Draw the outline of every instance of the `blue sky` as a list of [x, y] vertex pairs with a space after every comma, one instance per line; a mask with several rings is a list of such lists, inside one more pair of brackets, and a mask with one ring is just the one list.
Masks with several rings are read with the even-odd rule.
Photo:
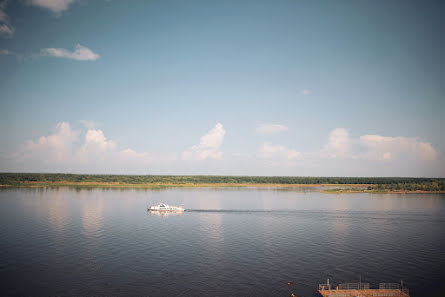
[[3, 1], [0, 5], [0, 164], [0, 171], [105, 173], [270, 175], [359, 176], [445, 176], [445, 136], [443, 132], [445, 113], [444, 7], [440, 1], [243, 1], [125, 1], [53, 0]]

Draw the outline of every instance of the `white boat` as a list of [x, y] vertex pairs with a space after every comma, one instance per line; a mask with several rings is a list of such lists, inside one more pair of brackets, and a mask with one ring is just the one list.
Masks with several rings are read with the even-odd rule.
[[158, 211], [175, 212], [184, 212], [184, 208], [181, 206], [172, 206], [162, 203], [158, 204], [160, 205], [153, 205], [147, 209], [149, 210], [147, 211], [155, 211], [160, 212]]
[[185, 213], [182, 211], [163, 211], [151, 210], [150, 213], [151, 214], [162, 217], [179, 216], [181, 216]]

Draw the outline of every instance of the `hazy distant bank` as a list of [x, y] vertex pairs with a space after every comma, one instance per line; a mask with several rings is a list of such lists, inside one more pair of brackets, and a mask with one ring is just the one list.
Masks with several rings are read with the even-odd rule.
[[140, 175], [106, 175], [74, 174], [32, 173], [0, 173], [0, 185], [6, 187], [34, 187], [57, 186], [96, 187], [141, 188], [170, 187], [296, 187], [300, 186], [309, 187], [333, 186], [337, 188], [321, 190], [327, 193], [348, 193], [352, 192], [385, 193], [445, 193], [445, 178], [416, 178], [394, 177], [309, 177], [263, 176], [220, 176], [198, 175], [194, 176]]

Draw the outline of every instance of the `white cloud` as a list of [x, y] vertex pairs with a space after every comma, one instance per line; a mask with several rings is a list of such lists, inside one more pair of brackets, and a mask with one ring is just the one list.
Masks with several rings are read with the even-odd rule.
[[256, 131], [258, 134], [265, 135], [277, 134], [278, 133], [288, 131], [288, 127], [280, 124], [274, 124], [267, 123], [263, 124], [259, 124], [256, 129]]
[[424, 161], [435, 160], [437, 156], [436, 150], [432, 147], [431, 143], [423, 142], [416, 138], [400, 137], [388, 137], [377, 135], [365, 135], [359, 137], [360, 144], [367, 149], [361, 155], [363, 158], [371, 160], [388, 160], [393, 159], [399, 156], [409, 157], [410, 156]]
[[343, 128], [336, 128], [330, 133], [328, 141], [321, 152], [321, 156], [325, 158], [336, 159], [356, 159], [382, 161], [389, 161], [397, 159], [410, 160], [416, 159], [426, 161], [436, 159], [437, 153], [431, 143], [422, 141], [417, 138], [403, 137], [390, 137], [378, 135], [364, 135], [357, 138], [351, 138], [347, 130]]
[[304, 95], [310, 95], [312, 93], [311, 90], [305, 89], [304, 90], [303, 89], [301, 93]]
[[0, 36], [6, 38], [10, 38], [13, 36], [15, 29], [10, 25], [8, 16], [5, 12], [6, 7], [8, 3], [8, 1], [7, 0], [0, 3]]
[[349, 137], [349, 134], [347, 130], [343, 128], [336, 128], [329, 134], [328, 142], [322, 150], [322, 156], [329, 158], [350, 158], [351, 140]]
[[[81, 163], [94, 165], [98, 167], [103, 166], [107, 166], [119, 168], [123, 168], [124, 162], [134, 161], [138, 165], [142, 165], [151, 160], [150, 154], [143, 152], [137, 152], [130, 148], [122, 150], [116, 150], [117, 144], [112, 140], [106, 138], [102, 130], [89, 129], [86, 134], [83, 145], [79, 149], [76, 154], [76, 160]], [[125, 165], [130, 165], [127, 162]]]
[[200, 138], [200, 144], [193, 146], [189, 149], [183, 152], [182, 157], [185, 160], [193, 160], [216, 159], [221, 159], [223, 154], [219, 149], [222, 144], [226, 132], [221, 123], [217, 123], [213, 129], [212, 129], [206, 134]]
[[21, 54], [17, 53], [13, 51], [3, 49], [1, 50], [0, 51], [0, 56], [10, 56], [14, 57], [18, 59], [20, 59], [24, 56]]
[[61, 122], [56, 125], [56, 128], [54, 133], [48, 136], [41, 136], [37, 142], [29, 141], [27, 144], [26, 149], [25, 158], [39, 158], [45, 162], [62, 162], [71, 161], [72, 155], [73, 145], [78, 139], [79, 134], [77, 131], [73, 131], [68, 122]]
[[145, 152], [141, 153], [135, 151], [129, 148], [126, 149], [121, 151], [120, 150], [119, 154], [122, 160], [126, 161], [139, 160], [143, 160], [148, 161], [152, 159], [150, 155], [149, 154]]
[[74, 51], [72, 52], [66, 49], [62, 48], [47, 48], [42, 50], [43, 54], [59, 58], [63, 58], [76, 60], [83, 61], [93, 61], [99, 59], [100, 56], [92, 51], [88, 48], [79, 44], [77, 44]]
[[392, 158], [392, 154], [389, 152], [385, 152], [383, 155], [383, 160], [391, 160]]
[[257, 156], [262, 159], [270, 160], [277, 165], [291, 165], [295, 164], [295, 161], [303, 160], [304, 158], [302, 153], [297, 151], [293, 149], [290, 149], [284, 146], [280, 145], [273, 145], [266, 142], [260, 148], [257, 152]]
[[4, 1], [0, 3], [0, 22], [7, 23], [8, 21], [8, 17], [6, 13], [4, 11], [6, 7], [8, 1]]
[[102, 130], [88, 130], [85, 136], [85, 140], [83, 145], [81, 148], [81, 152], [94, 152], [98, 153], [98, 155], [105, 153], [108, 151], [113, 151], [116, 146], [115, 142], [111, 140], [107, 140]]
[[0, 153], [0, 170], [6, 171], [67, 172], [89, 173], [144, 174], [150, 173], [177, 174], [233, 174], [256, 175], [292, 175], [379, 176], [443, 176], [444, 169], [443, 155], [439, 156], [432, 144], [415, 137], [393, 137], [371, 134], [353, 137], [343, 128], [336, 128], [330, 133], [326, 143], [322, 148], [303, 152], [291, 147], [265, 142], [255, 151], [239, 153], [227, 153], [224, 157], [224, 162], [184, 162], [184, 160], [220, 160], [223, 156], [221, 149], [226, 131], [222, 124], [218, 123], [200, 139], [198, 144], [182, 152], [173, 153], [169, 152], [147, 153], [126, 147], [119, 147], [117, 142], [106, 137], [105, 131], [95, 128], [86, 128], [73, 129], [67, 121], [56, 124], [53, 132], [31, 141], [27, 142], [23, 150], [18, 150], [14, 153]]
[[7, 24], [0, 24], [0, 36], [2, 36], [8, 38], [12, 37], [12, 34], [13, 36], [15, 30], [14, 29], [13, 27]]
[[73, 0], [31, 0], [28, 2], [32, 5], [44, 8], [50, 10], [55, 13], [60, 13], [63, 11], [67, 10], [70, 5], [75, 1]]
[[47, 136], [42, 136], [36, 141], [28, 141], [25, 148], [24, 152], [15, 157], [16, 162], [22, 162], [29, 168], [37, 168], [38, 171], [53, 169], [59, 171], [66, 171], [66, 168], [77, 169], [81, 172], [108, 172], [111, 170], [119, 172], [123, 168], [130, 168], [127, 166], [139, 167], [148, 163], [151, 159], [150, 153], [142, 152], [138, 152], [130, 148], [122, 150], [117, 150], [117, 144], [112, 140], [106, 138], [102, 130], [97, 130], [91, 129], [86, 132], [83, 140], [79, 139], [80, 131], [72, 129], [69, 123], [61, 122], [56, 125], [55, 132]]

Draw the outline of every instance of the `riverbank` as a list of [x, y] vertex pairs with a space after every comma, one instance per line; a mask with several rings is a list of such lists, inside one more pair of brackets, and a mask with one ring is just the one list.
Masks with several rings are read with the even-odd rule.
[[33, 188], [56, 187], [98, 188], [125, 188], [129, 189], [172, 188], [212, 188], [234, 188], [238, 187], [245, 188], [308, 188], [330, 188], [328, 189], [322, 189], [318, 191], [327, 194], [369, 193], [370, 194], [445, 194], [445, 191], [404, 190], [378, 189], [378, 185], [360, 184], [279, 184], [257, 183], [158, 183], [136, 184], [125, 183], [95, 182], [23, 182], [13, 185], [0, 185], [0, 188]]
[[31, 181], [29, 182], [22, 182], [12, 185], [0, 185], [0, 187], [52, 187], [93, 187], [116, 188], [148, 188], [171, 187], [247, 187], [282, 188], [305, 187], [349, 187], [356, 188], [369, 186], [369, 184], [344, 184], [340, 185], [336, 184], [286, 184], [254, 183], [152, 183], [138, 184], [111, 182], [68, 182], [64, 181], [56, 182], [37, 182]]
[[318, 187], [321, 192], [334, 194], [355, 193], [445, 193], [445, 178], [381, 177], [315, 177], [293, 176], [226, 176], [204, 175], [118, 175], [83, 174], [44, 173], [0, 173], [0, 187], [59, 187], [66, 186], [70, 187], [133, 188], [155, 188], [178, 187], [253, 187], [276, 188], [291, 188]]
[[380, 194], [445, 194], [445, 191], [435, 191], [415, 190], [394, 190], [386, 189], [382, 190], [376, 189], [372, 189], [370, 190], [366, 188], [361, 189], [349, 188], [333, 188], [335, 189], [330, 189], [320, 190], [321, 193], [332, 194], [340, 194], [359, 193]]

